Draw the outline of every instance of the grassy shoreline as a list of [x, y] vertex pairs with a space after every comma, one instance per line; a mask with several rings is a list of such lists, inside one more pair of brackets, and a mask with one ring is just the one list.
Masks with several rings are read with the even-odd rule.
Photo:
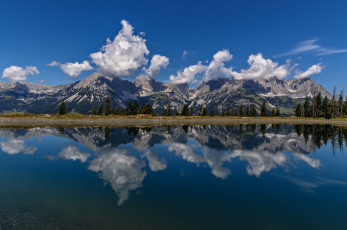
[[0, 127], [14, 127], [18, 126], [21, 127], [64, 126], [68, 127], [77, 126], [105, 126], [114, 127], [137, 126], [156, 126], [179, 125], [213, 125], [248, 124], [326, 124], [347, 126], [347, 118], [332, 119], [328, 119], [284, 117], [285, 118], [277, 117], [212, 117], [190, 116], [186, 117], [178, 116], [166, 117], [158, 116], [154, 117], [138, 116], [114, 116], [116, 115], [106, 116], [76, 115], [77, 114], [57, 115], [49, 115], [41, 114], [43, 115], [23, 114], [0, 114]]

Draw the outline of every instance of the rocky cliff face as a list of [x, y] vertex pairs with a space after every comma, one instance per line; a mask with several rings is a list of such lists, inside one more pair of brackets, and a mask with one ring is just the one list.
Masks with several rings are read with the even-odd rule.
[[56, 86], [48, 86], [26, 82], [18, 82], [10, 83], [0, 82], [0, 112], [55, 113], [60, 102], [64, 99], [69, 112], [90, 113], [93, 105], [98, 106], [105, 101], [106, 96], [110, 96], [111, 100], [113, 108], [124, 107], [131, 101], [139, 100], [140, 104], [151, 103], [154, 109], [160, 114], [166, 105], [170, 102], [175, 110], [180, 111], [185, 103], [193, 107], [196, 112], [202, 106], [206, 106], [208, 110], [220, 111], [224, 111], [228, 108], [238, 108], [241, 102], [244, 105], [254, 105], [259, 109], [263, 101], [266, 102], [268, 109], [279, 106], [282, 112], [289, 115], [298, 102], [302, 102], [306, 96], [311, 97], [319, 92], [330, 99], [331, 95], [321, 86], [309, 78], [294, 80], [280, 80], [276, 78], [272, 78], [267, 80], [239, 80], [222, 78], [206, 82], [202, 82], [194, 88], [189, 88], [188, 84], [171, 84], [159, 82], [144, 75], [141, 75], [132, 82], [128, 80], [103, 76], [96, 73], [82, 80], [71, 84]]

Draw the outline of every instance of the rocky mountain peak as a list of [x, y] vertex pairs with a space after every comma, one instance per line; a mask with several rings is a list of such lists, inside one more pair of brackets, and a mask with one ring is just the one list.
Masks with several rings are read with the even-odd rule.
[[277, 78], [250, 80], [241, 80], [222, 78], [202, 82], [194, 88], [189, 88], [188, 84], [170, 84], [157, 81], [145, 75], [140, 75], [132, 82], [126, 79], [104, 76], [101, 74], [95, 73], [82, 80], [71, 84], [55, 86], [47, 86], [38, 84], [23, 82], [18, 83], [10, 82], [0, 82], [0, 111], [25, 111], [35, 113], [52, 113], [56, 112], [56, 108], [62, 99], [66, 101], [68, 110], [74, 109], [74, 111], [81, 113], [86, 113], [90, 112], [93, 105], [99, 105], [104, 102], [106, 97], [109, 96], [113, 107], [125, 107], [130, 101], [139, 100], [140, 104], [151, 103], [154, 109], [160, 114], [166, 104], [171, 103], [175, 109], [179, 111], [185, 103], [191, 105], [196, 112], [202, 105], [207, 107], [208, 111], [224, 111], [228, 108], [238, 108], [239, 104], [248, 105], [255, 104], [258, 109], [264, 100], [270, 107], [279, 106], [290, 115], [297, 103], [302, 101], [306, 96], [311, 97], [319, 92], [330, 99], [331, 97], [330, 93], [310, 78], [302, 79], [282, 80]]

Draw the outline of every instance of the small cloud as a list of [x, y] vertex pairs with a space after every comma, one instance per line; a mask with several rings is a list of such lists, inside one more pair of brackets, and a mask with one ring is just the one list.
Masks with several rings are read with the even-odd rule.
[[47, 66], [52, 66], [50, 67], [55, 66], [60, 66], [61, 64], [60, 63], [56, 61], [52, 61], [51, 63], [47, 64]]
[[232, 72], [232, 74], [235, 78], [236, 79], [268, 79], [272, 77], [277, 77], [278, 79], [282, 79], [284, 78], [290, 74], [291, 70], [289, 62], [286, 63], [288, 64], [283, 65], [279, 65], [279, 63], [275, 62], [270, 59], [265, 59], [261, 53], [260, 53], [256, 55], [250, 55], [248, 59], [248, 64], [250, 65], [249, 69], [242, 69], [240, 73], [238, 72]]
[[192, 83], [196, 81], [196, 76], [206, 71], [207, 67], [201, 64], [201, 62], [199, 62], [195, 65], [192, 65], [188, 67], [187, 67], [182, 71], [178, 71], [176, 75], [171, 75], [170, 77], [170, 81], [173, 83], [177, 84]]
[[58, 62], [54, 61], [46, 65], [51, 66], [59, 66], [61, 70], [71, 78], [78, 78], [82, 73], [84, 71], [92, 70], [93, 68], [89, 63], [88, 61], [84, 61], [81, 63], [76, 62], [74, 63], [70, 63], [70, 62], [63, 64], [62, 64]]
[[176, 75], [170, 75], [170, 81], [176, 84], [191, 83], [196, 82], [198, 77], [202, 78], [206, 81], [223, 77], [229, 77], [232, 73], [232, 68], [226, 68], [224, 64], [232, 59], [232, 55], [229, 51], [225, 49], [217, 52], [213, 57], [213, 59], [208, 66], [205, 65], [204, 66], [200, 60], [196, 65], [192, 65], [187, 67], [182, 71], [178, 71]]
[[187, 50], [184, 50], [182, 54], [182, 58], [185, 59], [187, 58], [188, 52]]
[[34, 75], [39, 74], [39, 72], [36, 66], [26, 66], [25, 68], [17, 66], [11, 66], [9, 67], [4, 69], [3, 73], [2, 74], [2, 78], [6, 78], [12, 81], [24, 81], [26, 80], [28, 75]]
[[297, 75], [294, 76], [294, 78], [299, 79], [306, 78], [314, 74], [321, 73], [322, 69], [324, 68], [321, 63], [314, 65], [310, 67], [304, 72], [298, 72]]
[[61, 158], [68, 160], [72, 160], [74, 161], [78, 160], [82, 162], [83, 163], [87, 161], [87, 160], [90, 156], [90, 154], [81, 152], [80, 151], [77, 147], [77, 146], [73, 144], [68, 146], [61, 151], [58, 156]]
[[144, 70], [148, 76], [154, 78], [158, 76], [159, 76], [161, 68], [166, 69], [169, 63], [169, 58], [168, 58], [164, 56], [158, 55], [154, 55], [151, 60], [151, 63], [148, 69], [144, 68]]
[[308, 40], [300, 42], [297, 46], [290, 51], [289, 52], [277, 55], [274, 57], [279, 57], [295, 55], [314, 54], [318, 56], [328, 55], [340, 53], [346, 53], [347, 49], [337, 49], [322, 47], [321, 45], [317, 44], [318, 39], [311, 39], [313, 40]]
[[45, 82], [45, 80], [41, 80], [38, 82], [43, 83]]

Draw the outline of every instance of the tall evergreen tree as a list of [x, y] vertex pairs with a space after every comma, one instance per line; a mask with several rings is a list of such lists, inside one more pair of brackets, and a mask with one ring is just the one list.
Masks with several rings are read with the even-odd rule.
[[231, 111], [231, 116], [236, 116], [236, 112], [234, 108], [232, 108]]
[[273, 108], [271, 112], [271, 116], [274, 117], [275, 115], [275, 109]]
[[342, 117], [343, 115], [343, 91], [341, 91], [337, 102], [338, 112], [338, 116]]
[[96, 105], [93, 105], [92, 110], [92, 115], [96, 115], [97, 113], [95, 106]]
[[226, 116], [231, 116], [230, 107], [227, 107], [227, 109], [225, 115]]
[[201, 106], [198, 112], [198, 116], [202, 116], [203, 108], [203, 106]]
[[239, 115], [240, 117], [244, 116], [243, 104], [241, 103], [239, 107]]
[[245, 112], [247, 117], [250, 117], [251, 115], [250, 108], [248, 104], [246, 107], [246, 112]]
[[303, 105], [304, 111], [304, 115], [305, 117], [309, 117], [311, 116], [310, 111], [310, 103], [308, 98], [306, 95], [305, 101]]
[[132, 111], [132, 115], [137, 115], [139, 112], [140, 106], [138, 101], [136, 99], [133, 104]]
[[103, 106], [101, 103], [98, 109], [97, 114], [98, 115], [102, 115], [103, 113]]
[[331, 100], [331, 116], [332, 118], [336, 117], [337, 112], [337, 108], [336, 95], [336, 87], [334, 87], [333, 94], [333, 96]]
[[110, 97], [108, 96], [106, 97], [105, 108], [105, 116], [107, 116], [111, 114], [111, 108]]
[[266, 116], [266, 105], [264, 100], [261, 107], [260, 116]]
[[206, 107], [203, 107], [202, 114], [202, 116], [207, 116], [208, 113]]
[[278, 106], [276, 107], [275, 116], [277, 117], [281, 117], [281, 113], [279, 107]]
[[313, 99], [311, 107], [311, 116], [317, 118], [317, 117], [321, 117], [322, 116], [321, 105], [322, 102], [320, 101], [322, 100], [321, 97], [321, 93], [319, 92], [318, 94], [313, 97]]
[[59, 104], [58, 113], [61, 115], [63, 115], [67, 113], [66, 105], [65, 104], [64, 100]]
[[325, 96], [322, 102], [322, 108], [323, 116], [325, 119], [329, 119], [330, 117], [330, 113], [329, 102], [327, 96]]
[[188, 116], [189, 114], [189, 108], [187, 104], [184, 104], [184, 105], [181, 112], [181, 116]]
[[251, 110], [251, 115], [252, 117], [256, 117], [257, 115], [257, 113], [255, 105], [253, 103]]
[[167, 105], [165, 110], [164, 111], [163, 115], [166, 116], [172, 116], [172, 106], [170, 102], [169, 101], [168, 105]]
[[190, 107], [189, 116], [193, 116], [194, 114], [193, 110], [193, 106]]
[[294, 110], [294, 115], [297, 117], [301, 117], [302, 115], [302, 107], [300, 103], [299, 102]]

